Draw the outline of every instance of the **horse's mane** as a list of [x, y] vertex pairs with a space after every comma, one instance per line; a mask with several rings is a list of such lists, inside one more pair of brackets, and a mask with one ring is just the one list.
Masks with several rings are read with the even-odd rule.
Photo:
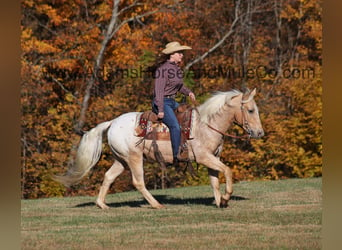
[[214, 93], [208, 100], [198, 107], [198, 110], [200, 114], [200, 120], [203, 122], [207, 123], [210, 119], [221, 111], [222, 107], [228, 103], [233, 97], [238, 95], [242, 93], [241, 92], [237, 90], [232, 90], [230, 91], [225, 92], [221, 92], [219, 91]]

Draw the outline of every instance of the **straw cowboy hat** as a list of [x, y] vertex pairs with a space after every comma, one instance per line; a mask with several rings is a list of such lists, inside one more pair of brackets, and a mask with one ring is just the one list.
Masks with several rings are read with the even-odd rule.
[[164, 50], [162, 50], [162, 53], [167, 54], [171, 54], [178, 51], [193, 49], [191, 47], [183, 45], [179, 45], [181, 44], [178, 42], [171, 42], [167, 44], [166, 45]]

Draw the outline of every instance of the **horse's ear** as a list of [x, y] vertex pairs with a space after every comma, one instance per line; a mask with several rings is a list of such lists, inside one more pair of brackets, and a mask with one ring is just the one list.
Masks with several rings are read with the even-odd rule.
[[244, 94], [245, 95], [249, 94], [251, 92], [249, 88], [248, 87], [244, 87], [243, 86], [242, 91]]
[[253, 98], [255, 96], [256, 92], [256, 88], [255, 87], [251, 93], [250, 92], [249, 98]]
[[243, 94], [241, 93], [237, 95], [232, 97], [229, 103], [229, 105], [234, 106], [240, 106], [242, 101]]
[[247, 95], [245, 96], [243, 101], [241, 102], [243, 103], [247, 103], [253, 99], [256, 93], [256, 89], [253, 89], [253, 91], [249, 93], [245, 94]]

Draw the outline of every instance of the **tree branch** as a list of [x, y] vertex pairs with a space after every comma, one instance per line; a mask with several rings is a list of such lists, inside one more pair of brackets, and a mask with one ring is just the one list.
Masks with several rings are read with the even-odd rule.
[[235, 18], [231, 26], [229, 31], [211, 48], [206, 52], [189, 63], [185, 66], [185, 71], [187, 71], [191, 66], [200, 61], [201, 61], [211, 53], [214, 51], [224, 43], [224, 41], [234, 33], [234, 29], [237, 22], [239, 18]]
[[63, 84], [57, 79], [51, 75], [50, 74], [51, 79], [60, 86], [62, 90], [63, 90], [67, 93], [71, 94], [71, 96], [75, 99], [78, 104], [80, 104], [77, 99], [77, 97], [73, 95], [71, 91], [65, 88]]
[[130, 22], [141, 18], [144, 17], [154, 14], [160, 11], [161, 10], [153, 10], [155, 11], [150, 11], [140, 15], [135, 15], [137, 16], [132, 17], [121, 22], [115, 29], [112, 33], [110, 37], [112, 38], [121, 27], [126, 24]]
[[191, 66], [201, 61], [223, 44], [227, 38], [229, 38], [235, 31], [235, 29], [239, 20], [245, 17], [247, 14], [252, 15], [252, 14], [265, 12], [265, 10], [261, 8], [259, 9], [261, 10], [255, 9], [250, 11], [249, 13], [239, 14], [239, 11], [241, 0], [237, 0], [236, 3], [234, 13], [235, 13], [235, 17], [231, 25], [229, 30], [216, 44], [203, 54], [187, 64], [185, 67], [185, 71], [188, 71]]
[[138, 5], [137, 1], [119, 11], [119, 6], [120, 0], [115, 0], [114, 3], [111, 18], [103, 40], [102, 39], [101, 47], [98, 53], [94, 63], [93, 70], [93, 74], [87, 82], [83, 100], [81, 107], [79, 118], [74, 128], [76, 133], [80, 133], [85, 122], [87, 109], [88, 109], [91, 90], [97, 80], [98, 72], [103, 61], [105, 52], [109, 42], [120, 29], [124, 25], [127, 23], [143, 17], [151, 15], [155, 13], [160, 10], [150, 11], [127, 19], [123, 21], [118, 24], [118, 16], [124, 11], [128, 9]]
[[231, 36], [234, 32], [235, 27], [238, 21], [241, 17], [242, 16], [238, 16], [236, 12], [235, 17], [235, 18], [232, 23], [228, 32], [212, 47], [206, 52], [192, 61], [188, 63], [185, 67], [185, 71], [188, 71], [191, 66], [200, 61], [201, 61], [211, 53], [214, 51], [223, 44], [225, 40]]

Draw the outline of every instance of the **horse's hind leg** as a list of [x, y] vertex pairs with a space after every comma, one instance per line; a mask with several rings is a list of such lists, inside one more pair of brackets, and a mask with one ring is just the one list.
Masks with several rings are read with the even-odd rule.
[[105, 197], [108, 191], [110, 186], [119, 175], [124, 171], [124, 167], [123, 166], [119, 161], [115, 161], [114, 163], [109, 170], [105, 173], [105, 177], [100, 189], [100, 191], [98, 197], [96, 201], [96, 205], [101, 208], [103, 209], [107, 209], [109, 208], [105, 203]]
[[131, 155], [131, 156], [128, 163], [131, 170], [132, 174], [133, 185], [137, 188], [137, 190], [141, 192], [144, 197], [153, 208], [164, 208], [165, 206], [159, 203], [146, 188], [145, 185], [144, 179], [143, 164], [143, 160], [142, 155], [138, 154], [134, 155]]

